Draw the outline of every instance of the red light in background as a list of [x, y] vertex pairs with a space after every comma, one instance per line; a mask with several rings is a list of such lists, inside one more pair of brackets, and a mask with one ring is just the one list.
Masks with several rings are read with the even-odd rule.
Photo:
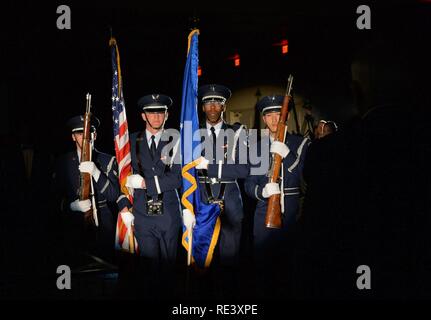
[[198, 71], [197, 72], [199, 78], [202, 74], [202, 71], [201, 66], [198, 66]]
[[274, 43], [273, 46], [280, 46], [281, 48], [282, 54], [284, 55], [288, 53], [288, 40], [286, 39], [281, 40], [279, 43]]
[[239, 67], [240, 65], [240, 56], [239, 54], [235, 54], [235, 55], [228, 58], [230, 60], [234, 60], [234, 65], [235, 67]]

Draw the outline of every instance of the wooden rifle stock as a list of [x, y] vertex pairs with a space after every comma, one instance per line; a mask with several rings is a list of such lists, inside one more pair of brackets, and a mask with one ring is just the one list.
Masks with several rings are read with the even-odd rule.
[[[265, 226], [268, 228], [276, 228], [278, 229], [282, 227], [282, 216], [280, 202], [280, 194], [276, 194], [269, 197], [267, 209], [265, 217]], [[290, 93], [292, 86], [293, 78], [291, 74], [288, 80], [288, 84], [282, 107], [279, 121], [276, 132], [275, 141], [279, 141], [284, 143], [287, 127], [286, 122], [288, 118], [288, 107], [291, 97]], [[270, 170], [268, 175], [269, 177], [269, 182], [274, 183], [279, 183], [280, 174], [282, 163], [282, 158], [279, 154], [273, 153], [272, 156]], [[284, 190], [281, 190], [281, 195], [284, 191]]]
[[[86, 111], [84, 117], [83, 137], [82, 141], [81, 152], [81, 156], [80, 163], [84, 161], [91, 161], [91, 150], [90, 137], [91, 133], [90, 131], [91, 111], [90, 113], [91, 105], [91, 95], [87, 92], [86, 99]], [[79, 197], [80, 201], [90, 199], [91, 193], [91, 175], [88, 173], [80, 173], [80, 182]], [[94, 224], [92, 210], [91, 208], [89, 211], [85, 212], [84, 216], [86, 223]]]

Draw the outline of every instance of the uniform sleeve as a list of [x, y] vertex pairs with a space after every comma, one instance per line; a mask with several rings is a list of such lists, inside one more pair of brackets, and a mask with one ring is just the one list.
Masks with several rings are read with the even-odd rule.
[[262, 175], [249, 175], [245, 180], [244, 185], [245, 191], [248, 196], [256, 200], [264, 201], [266, 200], [262, 195], [262, 190], [268, 181], [267, 177]]
[[126, 195], [120, 192], [120, 194], [118, 198], [116, 200], [117, 205], [119, 209], [120, 210], [121, 210], [125, 207], [127, 207], [129, 209], [133, 207], [131, 203], [128, 199]]
[[[244, 189], [246, 194], [253, 199], [261, 201], [267, 201], [262, 195], [262, 190], [268, 181], [268, 177], [264, 174], [253, 174], [253, 172], [262, 172], [259, 169], [262, 163], [256, 164], [250, 164], [250, 173], [247, 177], [244, 182]], [[249, 148], [249, 152], [257, 152], [259, 145], [253, 145]]]
[[118, 170], [118, 166], [114, 156], [112, 157], [109, 162], [106, 168], [106, 171], [104, 171], [99, 168], [101, 171], [98, 181], [95, 183], [95, 187], [97, 194], [102, 195], [106, 198], [108, 202], [113, 202], [117, 201], [120, 192], [119, 191]]
[[311, 144], [311, 141], [307, 138], [305, 138], [303, 143], [304, 143], [303, 147], [299, 156], [300, 160], [299, 166], [298, 170], [299, 169], [301, 173], [303, 172], [305, 163], [308, 150]]
[[287, 170], [290, 172], [297, 171], [298, 171], [302, 174], [304, 167], [304, 166], [307, 150], [311, 142], [308, 138], [303, 138], [299, 145], [299, 146], [297, 150], [297, 155], [295, 160], [292, 165], [289, 166]]
[[311, 141], [307, 138], [300, 156], [300, 160], [299, 169], [301, 173], [300, 176], [300, 188], [299, 207], [298, 211], [297, 220], [298, 220], [303, 216], [304, 208], [305, 198], [307, 191], [307, 183], [305, 177], [304, 171], [307, 159], [307, 151], [311, 144]]
[[173, 164], [171, 168], [160, 175], [155, 175], [152, 177], [145, 177], [146, 186], [148, 195], [152, 196], [168, 191], [177, 189], [181, 187], [181, 165], [177, 164]]
[[212, 178], [227, 179], [245, 179], [249, 175], [250, 169], [248, 162], [248, 158], [247, 135], [243, 129], [239, 134], [237, 140], [235, 144], [235, 162], [232, 161], [233, 156], [231, 152], [230, 156], [229, 154], [231, 162], [226, 163], [212, 164], [208, 164], [208, 177]]

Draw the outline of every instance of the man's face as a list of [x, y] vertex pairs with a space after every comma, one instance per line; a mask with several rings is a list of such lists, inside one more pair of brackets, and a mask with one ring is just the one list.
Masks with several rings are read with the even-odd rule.
[[84, 132], [75, 132], [73, 133], [72, 134], [72, 139], [76, 144], [77, 148], [80, 150], [82, 149], [83, 133]]
[[315, 137], [318, 139], [322, 138], [324, 135], [324, 129], [326, 122], [322, 121], [320, 121], [317, 126], [315, 132]]
[[272, 134], [276, 133], [278, 125], [280, 118], [280, 112], [278, 111], [276, 112], [271, 112], [267, 113], [262, 116], [264, 122]]
[[141, 114], [143, 120], [147, 122], [147, 129], [150, 123], [152, 127], [152, 128], [157, 130], [161, 129], [164, 123], [165, 118], [167, 114], [163, 110], [162, 112], [158, 111], [159, 112], [145, 112]]
[[[73, 133], [72, 134], [72, 139], [76, 144], [77, 148], [80, 150], [82, 150], [83, 134], [83, 132], [75, 132]], [[93, 140], [96, 140], [96, 132], [92, 132], [91, 135]]]
[[203, 104], [202, 109], [203, 107], [203, 111], [206, 115], [206, 120], [211, 124], [216, 124], [221, 121], [221, 114], [224, 110], [224, 106], [225, 105], [220, 102], [216, 101], [211, 101]]

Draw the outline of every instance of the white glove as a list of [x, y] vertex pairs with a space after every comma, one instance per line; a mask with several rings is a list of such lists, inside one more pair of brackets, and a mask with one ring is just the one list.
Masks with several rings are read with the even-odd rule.
[[134, 216], [131, 212], [127, 211], [123, 211], [125, 212], [120, 212], [120, 213], [122, 220], [128, 229], [130, 229], [134, 222]]
[[79, 199], [76, 200], [70, 203], [70, 209], [73, 211], [87, 212], [88, 211], [91, 209], [91, 202], [89, 199], [80, 201]]
[[196, 169], [208, 169], [209, 160], [208, 160], [205, 158], [201, 156], [199, 159], [200, 161], [198, 165], [197, 164]]
[[278, 141], [274, 141], [271, 145], [270, 148], [270, 152], [279, 154], [282, 158], [284, 158], [288, 155], [290, 151], [286, 144], [282, 142]]
[[186, 227], [187, 230], [189, 230], [193, 229], [196, 223], [196, 219], [194, 214], [188, 209], [183, 209], [183, 223]]
[[97, 167], [94, 162], [90, 161], [83, 161], [85, 162], [81, 162], [79, 166], [79, 171], [83, 173], [89, 173], [94, 179], [97, 182], [100, 176], [100, 171]]
[[137, 174], [135, 174], [127, 177], [126, 183], [126, 187], [137, 189], [141, 189], [145, 188], [143, 186], [144, 179], [141, 175]]
[[273, 195], [276, 194], [280, 194], [280, 188], [278, 183], [267, 183], [263, 189], [262, 191], [262, 195], [264, 198], [268, 198]]

